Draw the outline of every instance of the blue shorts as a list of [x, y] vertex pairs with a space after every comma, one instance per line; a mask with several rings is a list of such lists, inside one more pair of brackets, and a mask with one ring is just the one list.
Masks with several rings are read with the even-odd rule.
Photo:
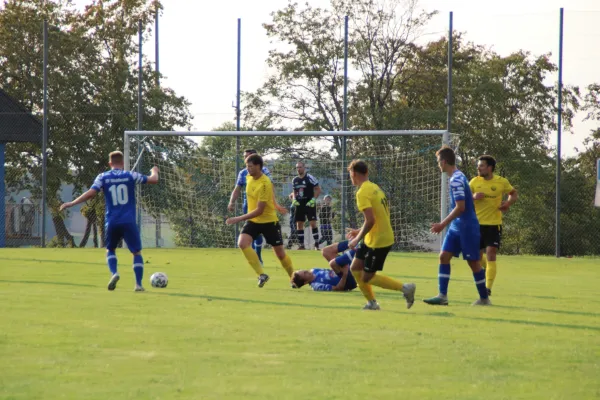
[[475, 261], [480, 259], [480, 234], [479, 227], [476, 226], [461, 232], [449, 229], [446, 234], [442, 247], [442, 251], [452, 253], [456, 258], [462, 253], [464, 260]]
[[105, 224], [105, 234], [106, 248], [113, 251], [118, 245], [121, 239], [124, 239], [128, 248], [132, 253], [136, 253], [142, 251], [141, 237], [136, 223], [128, 223], [124, 224]]
[[[348, 245], [349, 241], [347, 240], [338, 243], [338, 250], [337, 248], [338, 253], [343, 253], [343, 254], [335, 258], [335, 261], [338, 266], [345, 266], [351, 264], [355, 254], [355, 250], [349, 250]], [[356, 282], [353, 283], [356, 284]]]

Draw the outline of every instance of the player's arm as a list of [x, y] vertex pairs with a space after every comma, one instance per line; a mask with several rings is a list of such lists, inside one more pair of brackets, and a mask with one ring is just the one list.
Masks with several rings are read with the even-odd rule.
[[464, 212], [465, 208], [465, 200], [456, 200], [456, 206], [452, 211], [444, 220], [439, 223], [432, 224], [431, 233], [439, 233], [449, 225], [454, 219], [458, 217]]
[[317, 199], [320, 195], [322, 191], [320, 185], [316, 185], [314, 189], [314, 199]]
[[319, 283], [312, 283], [311, 286], [314, 292], [315, 291], [332, 291], [334, 290], [334, 286], [330, 285], [331, 284]]
[[349, 244], [349, 248], [354, 249], [358, 244], [364, 237], [372, 228], [375, 224], [375, 217], [374, 212], [372, 207], [369, 207], [362, 210], [364, 217], [364, 222], [360, 230], [354, 235], [356, 230], [351, 231], [350, 233], [353, 237]]
[[347, 266], [343, 266], [345, 267], [341, 267], [342, 276], [340, 280], [337, 285], [332, 288], [333, 291], [344, 291], [347, 279], [349, 267]]
[[231, 194], [229, 203], [227, 207], [229, 211], [233, 211], [235, 207], [235, 203], [236, 201], [239, 197], [241, 193], [241, 186], [238, 185], [237, 184]]
[[472, 195], [473, 200], [479, 200], [484, 198], [484, 193], [480, 192], [476, 193], [475, 190], [475, 179], [477, 178], [473, 178], [469, 183], [469, 185]]
[[501, 211], [505, 212], [517, 201], [518, 197], [518, 193], [516, 189], [512, 188], [512, 190], [508, 193], [508, 197], [507, 200], [502, 202], [499, 208]]
[[95, 188], [92, 188], [87, 191], [74, 200], [70, 202], [63, 203], [60, 207], [60, 211], [64, 211], [63, 210], [74, 206], [87, 201], [88, 200], [96, 196], [98, 192]]
[[150, 176], [147, 177], [146, 183], [149, 184], [158, 184], [159, 180], [159, 171], [158, 167], [154, 166], [151, 170], [151, 172]]
[[229, 218], [226, 220], [226, 224], [230, 225], [239, 222], [247, 220], [258, 217], [258, 216], [262, 215], [266, 206], [266, 202], [262, 201], [258, 201], [256, 209], [246, 214], [240, 216]]

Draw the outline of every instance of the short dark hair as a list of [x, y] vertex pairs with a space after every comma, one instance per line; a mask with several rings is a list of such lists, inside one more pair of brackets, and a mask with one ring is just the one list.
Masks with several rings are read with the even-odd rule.
[[479, 161], [484, 161], [486, 162], [488, 166], [492, 167], [492, 171], [494, 171], [495, 170], [496, 162], [495, 158], [489, 155], [483, 155], [478, 158]]
[[358, 159], [356, 159], [352, 161], [348, 167], [348, 171], [351, 171], [365, 175], [368, 173], [368, 166], [366, 162], [362, 160]]
[[456, 156], [454, 150], [450, 147], [446, 145], [444, 145], [436, 152], [436, 156], [437, 156], [442, 160], [446, 161], [447, 164], [453, 166], [456, 164]]
[[246, 163], [251, 163], [255, 165], [260, 165], [261, 169], [262, 168], [264, 164], [263, 160], [261, 156], [257, 154], [250, 154], [245, 160]]
[[246, 149], [245, 151], [244, 149], [244, 154], [249, 153], [249, 155], [256, 154], [258, 153], [257, 150], [253, 149]]
[[292, 277], [292, 287], [298, 289], [305, 285], [306, 282], [301, 278], [299, 274], [294, 273]]
[[122, 152], [120, 151], [114, 151], [109, 154], [109, 161], [114, 164], [122, 164], [124, 161], [124, 156]]

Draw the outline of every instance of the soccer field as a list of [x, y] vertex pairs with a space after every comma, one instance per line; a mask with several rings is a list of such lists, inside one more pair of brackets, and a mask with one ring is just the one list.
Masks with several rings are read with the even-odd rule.
[[[272, 278], [263, 289], [257, 288], [255, 275], [238, 250], [145, 249], [145, 293], [133, 293], [134, 282], [130, 255], [122, 250], [117, 251], [121, 280], [115, 292], [106, 291], [109, 274], [102, 249], [4, 249], [0, 251], [1, 312], [0, 349], [0, 399], [446, 399], [600, 399], [600, 299], [598, 295], [600, 260], [500, 256], [491, 307], [471, 307], [477, 296], [471, 273], [463, 260], [454, 262], [449, 292], [450, 306], [438, 308], [426, 305], [420, 299], [437, 294], [437, 257], [433, 254], [390, 254], [384, 273], [417, 284], [417, 302], [409, 311], [401, 294], [374, 288], [382, 309], [379, 313], [362, 311], [364, 300], [360, 292], [326, 293], [290, 289], [287, 276], [271, 252], [265, 255], [265, 270]], [[327, 266], [317, 251], [290, 252], [296, 269]], [[147, 278], [157, 270], [169, 274], [168, 289], [151, 289]]]

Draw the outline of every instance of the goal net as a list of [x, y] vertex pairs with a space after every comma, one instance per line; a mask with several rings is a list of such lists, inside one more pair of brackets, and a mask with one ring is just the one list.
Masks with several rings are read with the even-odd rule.
[[[330, 239], [334, 242], [343, 240], [344, 228], [359, 228], [363, 221], [361, 213], [356, 210], [355, 189], [352, 185], [346, 168], [352, 160], [360, 158], [369, 164], [369, 177], [386, 193], [390, 206], [390, 214], [396, 241], [393, 249], [403, 251], [438, 251], [440, 238], [429, 233], [431, 223], [438, 221], [446, 206], [447, 186], [437, 166], [435, 153], [442, 144], [444, 131], [347, 132], [348, 136], [327, 136], [327, 132], [175, 132], [127, 131], [125, 135], [126, 168], [147, 174], [153, 165], [160, 169], [160, 185], [146, 185], [138, 188], [138, 222], [144, 247], [235, 247], [240, 227], [225, 225], [226, 217], [242, 214], [242, 197], [238, 199], [235, 212], [229, 212], [227, 208], [239, 170], [245, 166], [242, 158], [244, 149], [255, 149], [262, 156], [271, 174], [278, 203], [290, 209], [291, 204], [292, 180], [297, 175], [295, 167], [298, 161], [304, 161], [308, 172], [318, 180], [321, 192], [316, 205], [320, 240]], [[298, 244], [294, 219], [288, 214], [279, 216], [285, 244], [297, 248]], [[314, 248], [314, 239], [307, 220], [304, 237], [306, 248]], [[326, 208], [324, 198], [327, 194], [331, 199], [331, 212]], [[321, 225], [330, 225], [332, 234], [330, 238], [326, 227]], [[329, 216], [329, 224], [320, 223]]]

